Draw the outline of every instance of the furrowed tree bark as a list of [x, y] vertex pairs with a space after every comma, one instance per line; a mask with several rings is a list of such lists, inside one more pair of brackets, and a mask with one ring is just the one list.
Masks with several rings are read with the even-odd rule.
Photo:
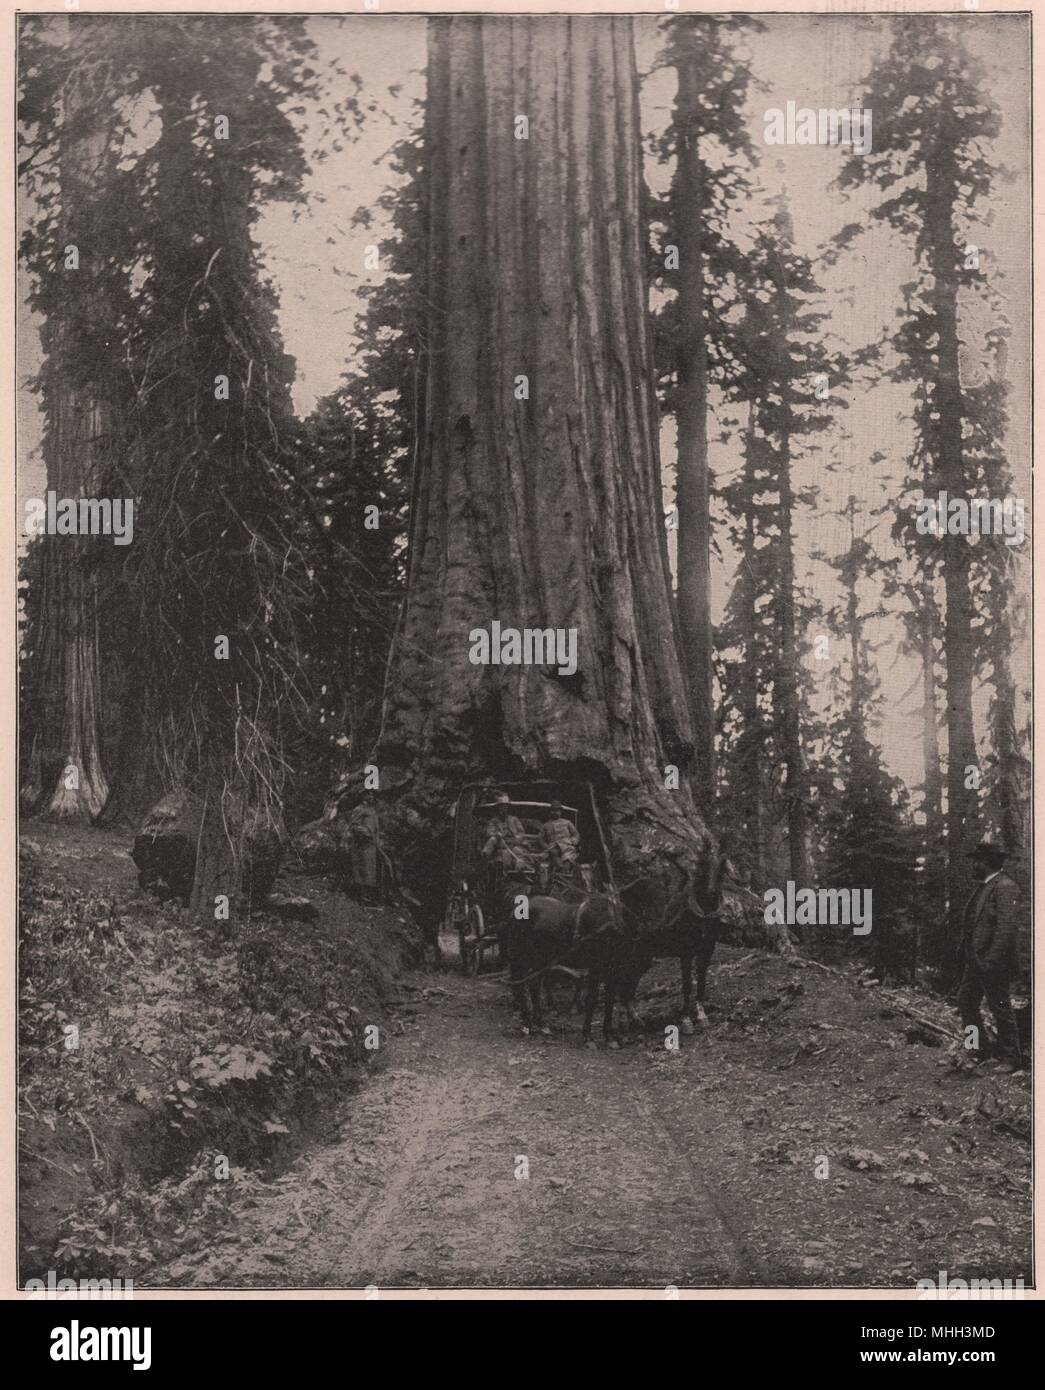
[[[1009, 872], [1017, 875], [1021, 885], [1029, 880], [1030, 860], [1029, 825], [1025, 823], [1022, 807], [1031, 766], [1021, 753], [1016, 720], [1017, 697], [1011, 657], [1017, 641], [1013, 613], [1016, 596], [1014, 561], [1004, 548], [1006, 559], [1000, 565], [996, 562], [990, 569], [986, 649], [990, 660], [993, 691], [990, 719], [994, 758], [992, 797], [995, 826], [1003, 847], [1016, 857], [1016, 863], [1009, 866]], [[995, 380], [1006, 382], [1007, 342], [1003, 337], [995, 349]]]
[[[972, 886], [966, 855], [976, 840], [978, 825], [978, 795], [966, 784], [970, 768], [978, 766], [973, 717], [973, 668], [972, 603], [968, 572], [969, 546], [965, 536], [946, 534], [942, 537], [945, 602], [944, 632], [947, 714], [947, 784], [948, 923], [952, 941], [959, 937], [965, 903]], [[934, 279], [933, 296], [938, 335], [938, 369], [934, 386], [934, 399], [938, 414], [935, 456], [938, 473], [950, 498], [968, 498], [962, 447], [962, 395], [959, 371], [958, 298], [958, 258], [953, 213], [958, 181], [953, 148], [942, 138], [926, 162], [928, 258]]]
[[943, 781], [941, 767], [935, 675], [937, 615], [930, 585], [926, 582], [922, 587], [922, 606], [920, 616], [920, 656], [922, 671], [923, 708], [922, 713], [922, 740], [924, 775], [923, 808], [926, 820], [926, 840], [929, 845], [938, 846], [941, 842], [943, 823]]
[[[660, 495], [656, 414], [644, 263], [637, 86], [630, 19], [542, 18], [440, 18], [430, 23], [426, 140], [430, 175], [428, 283], [431, 297], [424, 418], [414, 488], [408, 597], [391, 664], [385, 724], [375, 757], [386, 787], [442, 820], [459, 785], [475, 778], [537, 775], [591, 777], [603, 799], [621, 874], [667, 860], [699, 866], [711, 845], [687, 787], [694, 742], [678, 651]], [[546, 666], [472, 664], [470, 634], [496, 620], [513, 628], [576, 629], [578, 671], [565, 676]], [[669, 764], [681, 771], [677, 791], [664, 786]]]
[[991, 724], [996, 766], [996, 799], [1001, 843], [1011, 854], [1022, 849], [1022, 829], [1019, 811], [1019, 771], [1023, 761], [1018, 752], [1015, 722], [1015, 688], [1009, 667], [1008, 653], [1013, 639], [1011, 626], [1006, 623], [1001, 625], [998, 644], [994, 652], [993, 667], [994, 698]]
[[[129, 666], [124, 681], [120, 710], [120, 739], [113, 762], [110, 795], [99, 821], [102, 825], [139, 827], [145, 814], [171, 786], [172, 777], [162, 775], [172, 761], [165, 739], [168, 731], [166, 685], [138, 662]], [[191, 105], [185, 94], [164, 89], [156, 96], [160, 123], [156, 172], [157, 226], [152, 254], [152, 273], [172, 299], [184, 275], [184, 200], [195, 197]], [[150, 518], [147, 490], [157, 484], [140, 466], [134, 488], [142, 498], [141, 515], [147, 531]], [[153, 410], [165, 408], [157, 402]]]
[[135, 666], [127, 674], [121, 702], [121, 728], [115, 754], [112, 759], [109, 795], [103, 810], [97, 818], [98, 825], [110, 827], [138, 827], [145, 812], [163, 792], [163, 780], [157, 764], [157, 736], [154, 728], [150, 728], [146, 708], [146, 687], [139, 668]]
[[[92, 234], [90, 206], [107, 146], [104, 94], [93, 89], [88, 75], [73, 73], [66, 89], [60, 148], [60, 186], [65, 243], [79, 252], [79, 269], [56, 266], [54, 272], [68, 279], [66, 313], [41, 331], [46, 360], [44, 383], [46, 486], [61, 499], [90, 495], [101, 479], [106, 426], [104, 402], [82, 384], [85, 365], [77, 360], [75, 321], [105, 310], [92, 299], [93, 257], [106, 254]], [[109, 794], [101, 755], [101, 694], [96, 580], [87, 567], [90, 546], [113, 543], [107, 537], [47, 536], [42, 542], [41, 566], [44, 600], [38, 661], [42, 718], [39, 734], [42, 803], [48, 816], [89, 821], [100, 813]]]
[[706, 172], [700, 153], [696, 122], [700, 107], [700, 84], [692, 64], [683, 60], [677, 65], [678, 85], [674, 120], [678, 134], [676, 167], [671, 196], [675, 234], [679, 251], [678, 298], [679, 328], [676, 389], [678, 549], [677, 595], [682, 658], [694, 732], [694, 793], [703, 811], [710, 814], [715, 794], [715, 722], [713, 702], [713, 644], [710, 599], [710, 490], [707, 438], [707, 359], [704, 316], [705, 290], [702, 239]]
[[1011, 613], [1016, 602], [1010, 560], [1007, 556], [1005, 562], [991, 570], [989, 604], [984, 644], [989, 661], [992, 691], [989, 724], [992, 758], [989, 800], [993, 830], [1003, 847], [1016, 858], [1009, 866], [1009, 872], [1017, 875], [1021, 884], [1028, 881], [1030, 866], [1028, 825], [1024, 822], [1023, 805], [1031, 766], [1021, 750], [1016, 721], [1017, 697], [1011, 655], [1017, 644]]
[[922, 744], [924, 775], [922, 808], [925, 818], [923, 837], [924, 851], [924, 872], [927, 877], [927, 904], [930, 920], [928, 955], [933, 964], [944, 969], [951, 953], [946, 949], [949, 937], [943, 892], [943, 877], [940, 864], [944, 845], [943, 779], [940, 751], [936, 682], [936, 644], [939, 622], [936, 599], [930, 579], [925, 575], [920, 586], [919, 619], [919, 642], [922, 673]]

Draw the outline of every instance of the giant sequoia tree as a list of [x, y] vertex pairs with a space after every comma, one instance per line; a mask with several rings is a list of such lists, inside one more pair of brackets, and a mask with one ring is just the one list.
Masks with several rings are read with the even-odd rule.
[[[32, 219], [20, 242], [23, 259], [31, 277], [30, 305], [40, 319], [44, 361], [36, 385], [41, 403], [46, 486], [60, 498], [110, 495], [119, 404], [123, 391], [119, 354], [113, 349], [128, 308], [121, 274], [126, 245], [124, 230], [109, 201], [119, 188], [115, 106], [123, 76], [108, 49], [105, 21], [94, 23], [84, 43], [70, 43], [70, 19], [28, 20], [22, 31], [20, 119], [23, 127], [25, 158], [20, 169]], [[62, 818], [91, 819], [104, 805], [108, 790], [102, 759], [102, 687], [99, 656], [99, 612], [103, 575], [113, 553], [109, 537], [49, 536], [32, 541], [25, 565], [30, 584], [23, 662], [24, 804]]]
[[142, 489], [142, 544], [129, 557], [129, 585], [140, 597], [139, 623], [152, 640], [140, 656], [142, 704], [126, 712], [126, 727], [141, 729], [138, 757], [151, 757], [166, 787], [189, 790], [202, 806], [194, 895], [197, 908], [212, 910], [215, 893], [235, 894], [243, 878], [246, 845], [258, 826], [279, 828], [282, 818], [285, 731], [301, 708], [297, 638], [305, 595], [297, 492], [290, 464], [292, 363], [283, 352], [271, 289], [251, 234], [265, 197], [297, 197], [304, 164], [300, 143], [281, 105], [309, 50], [298, 26], [276, 26], [248, 19], [224, 22], [221, 65], [207, 61], [213, 31], [205, 20], [172, 17], [159, 47], [155, 24], [141, 34], [140, 73], [158, 108], [159, 137], [140, 162], [141, 195], [154, 216], [135, 357], [139, 365], [135, 467]]
[[[426, 154], [430, 166], [427, 379], [413, 490], [408, 598], [395, 649], [378, 759], [385, 781], [417, 807], [442, 814], [453, 789], [471, 777], [541, 773], [591, 776], [605, 796], [620, 866], [699, 859], [706, 834], [683, 778], [675, 791], [667, 766], [685, 773], [694, 752], [673, 616], [662, 515], [644, 256], [638, 98], [630, 19], [438, 18], [430, 24]], [[576, 629], [578, 661], [573, 675], [548, 666], [472, 664], [470, 634], [495, 622], [515, 628]]]
[[[108, 819], [133, 822], [161, 789], [192, 789], [220, 822], [205, 847], [227, 843], [229, 821], [279, 817], [283, 730], [299, 681], [294, 643], [303, 599], [302, 528], [290, 460], [292, 363], [283, 353], [275, 320], [275, 297], [261, 266], [251, 233], [265, 199], [299, 196], [304, 160], [298, 136], [284, 109], [290, 95], [309, 92], [308, 45], [300, 24], [226, 18], [220, 22], [220, 63], [213, 21], [192, 17], [79, 17], [67, 22], [76, 42], [60, 47], [52, 20], [27, 26], [21, 113], [26, 132], [23, 178], [33, 203], [22, 250], [33, 277], [32, 305], [41, 316], [45, 361], [41, 379], [49, 482], [62, 495], [86, 490], [135, 498], [135, 539], [123, 550], [94, 541], [90, 571], [74, 538], [48, 538], [30, 558], [27, 694], [44, 794], [65, 764], [78, 770], [78, 789], [61, 785], [51, 809], [97, 816], [106, 793], [99, 755], [99, 645], [106, 659], [107, 707], [119, 703], [120, 740], [110, 754]], [[106, 623], [98, 639], [94, 594], [103, 582]], [[239, 865], [220, 874], [235, 889]], [[68, 244], [77, 251], [78, 265], [63, 262]]]

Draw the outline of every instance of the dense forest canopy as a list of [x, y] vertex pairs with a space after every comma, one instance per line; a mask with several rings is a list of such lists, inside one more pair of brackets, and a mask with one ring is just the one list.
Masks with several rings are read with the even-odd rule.
[[[831, 17], [641, 17], [593, 29], [582, 21], [460, 21], [475, 38], [446, 50], [446, 21], [386, 16], [222, 19], [222, 64], [207, 62], [215, 18], [28, 17], [22, 21], [21, 496], [107, 492], [136, 499], [136, 541], [125, 552], [31, 540], [24, 551], [22, 784], [28, 810], [135, 823], [160, 794], [187, 793], [229, 852], [196, 869], [196, 902], [250, 881], [248, 843], [262, 833], [283, 841], [376, 758], [433, 834], [464, 774], [587, 773], [604, 791], [620, 854], [705, 853], [709, 834], [740, 833], [750, 884], [851, 873], [861, 837], [882, 846], [878, 878], [900, 863], [935, 934], [963, 888], [957, 852], [981, 831], [1027, 851], [1029, 546], [928, 536], [911, 523], [921, 494], [1029, 496], [1028, 336], [1025, 190], [1006, 173], [1026, 156], [1026, 102], [998, 73], [1015, 71], [1022, 23], [961, 16], [847, 20]], [[584, 630], [598, 655], [577, 680], [501, 682], [440, 662], [454, 631], [490, 621], [494, 593], [505, 621]], [[779, 71], [811, 107], [859, 101], [875, 115], [869, 151], [765, 142], [769, 111], [788, 106]], [[586, 62], [616, 73], [616, 97], [606, 106]], [[826, 43], [838, 59], [828, 92], [814, 50]], [[662, 797], [666, 767], [681, 773], [679, 797]]]

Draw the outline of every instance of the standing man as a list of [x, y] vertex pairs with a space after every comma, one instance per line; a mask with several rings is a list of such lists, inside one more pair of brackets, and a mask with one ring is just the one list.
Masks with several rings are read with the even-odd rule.
[[351, 837], [350, 852], [350, 863], [353, 886], [358, 892], [361, 902], [376, 902], [378, 883], [377, 861], [379, 825], [373, 790], [366, 790], [363, 798], [350, 813], [347, 822], [347, 828]]
[[964, 912], [962, 942], [964, 969], [957, 1000], [963, 1027], [975, 1026], [978, 1030], [976, 1052], [980, 1051], [983, 1029], [980, 1007], [985, 995], [997, 1028], [999, 1053], [1010, 1063], [1013, 1071], [1022, 1070], [1023, 1062], [1017, 1028], [1010, 1000], [1010, 982], [1015, 963], [1018, 887], [1003, 869], [1009, 854], [999, 846], [983, 840], [969, 855], [978, 885], [970, 897]]

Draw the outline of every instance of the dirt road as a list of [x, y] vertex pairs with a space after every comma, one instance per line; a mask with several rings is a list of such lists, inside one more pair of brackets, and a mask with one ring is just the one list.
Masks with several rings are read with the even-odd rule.
[[650, 1085], [650, 1065], [672, 1065], [647, 1051], [593, 1052], [579, 1047], [574, 1020], [551, 1038], [523, 1040], [517, 1034], [500, 989], [445, 972], [409, 980], [396, 1037], [378, 1040], [388, 1055], [347, 1109], [342, 1140], [310, 1154], [245, 1215], [231, 1244], [194, 1264], [191, 1283], [252, 1285], [262, 1282], [310, 1286], [492, 1286], [743, 1285], [759, 1283], [756, 1262], [724, 1217], [719, 1196], [702, 1180], [672, 1119], [676, 1087]]
[[[284, 1128], [286, 1148], [260, 1172], [256, 1149], [228, 1134], [232, 1177], [217, 1181], [213, 1140], [168, 1179], [159, 1199], [135, 1170], [144, 1103], [125, 1094], [158, 1069], [172, 1087], [187, 1073], [182, 1052], [234, 1039], [233, 1017], [264, 1047], [268, 1036], [239, 995], [255, 987], [263, 960], [207, 956], [209, 975], [199, 975], [199, 940], [181, 916], [142, 901], [118, 835], [41, 829], [44, 876], [121, 923], [135, 961], [80, 1006], [92, 1063], [68, 1074], [63, 1063], [27, 1078], [23, 1141], [43, 1154], [27, 1214], [42, 1213], [25, 1255], [33, 1269], [50, 1255], [62, 1217], [81, 1208], [89, 1236], [98, 1203], [125, 1203], [120, 1238], [148, 1255], [132, 1272], [139, 1286], [200, 1288], [617, 1287], [907, 1288], [939, 1276], [1030, 1281], [1030, 1078], [956, 1069], [946, 1041], [958, 1018], [947, 1002], [925, 991], [881, 989], [859, 972], [720, 943], [709, 980], [709, 1027], [669, 1052], [664, 1028], [678, 1021], [679, 963], [659, 962], [642, 983], [637, 1003], [646, 1030], [620, 1051], [587, 1050], [561, 991], [550, 1038], [523, 1038], [501, 979], [465, 979], [452, 968], [401, 976], [389, 944], [396, 921], [311, 884], [335, 952], [336, 999], [365, 1024], [373, 1011], [379, 1045], [357, 1085], [345, 1083], [329, 1111]], [[284, 979], [330, 1011], [311, 980], [319, 955], [284, 959]], [[94, 939], [96, 984], [114, 972], [103, 934]], [[108, 1158], [97, 1163], [82, 1123], [67, 1121], [70, 1105], [86, 1118]], [[41, 923], [67, 911], [51, 886], [44, 893]], [[130, 1219], [138, 1209], [157, 1213], [140, 1237]], [[77, 943], [84, 923], [71, 917], [66, 942]], [[293, 926], [298, 946], [322, 930]]]
[[903, 1024], [881, 993], [856, 988], [807, 965], [721, 947], [712, 981], [711, 1028], [673, 1052], [664, 1047], [664, 1030], [677, 1000], [677, 963], [660, 963], [639, 996], [648, 1031], [619, 1052], [585, 1049], [563, 996], [553, 1037], [522, 1039], [502, 984], [441, 971], [405, 979], [391, 1032], [381, 1032], [374, 1067], [360, 1090], [345, 1103], [337, 1141], [309, 1149], [286, 1174], [243, 1201], [224, 1241], [157, 1271], [150, 1281], [194, 1287], [744, 1287], [908, 1287], [943, 1268], [955, 1275], [1029, 1279], [1029, 1153], [1022, 1132], [1027, 1086], [1002, 1076], [967, 1077], [954, 1072], [941, 1051], [905, 1040]]

